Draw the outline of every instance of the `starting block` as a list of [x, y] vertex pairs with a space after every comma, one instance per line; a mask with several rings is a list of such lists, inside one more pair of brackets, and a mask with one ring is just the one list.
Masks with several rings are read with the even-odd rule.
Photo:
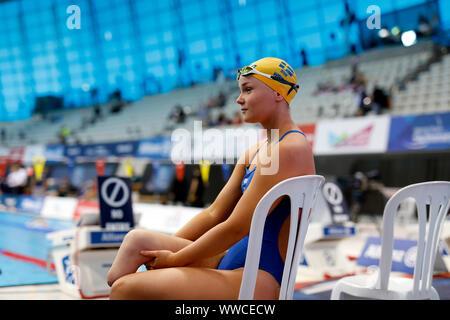
[[84, 212], [81, 216], [76, 228], [57, 232], [47, 235], [52, 242], [52, 251], [59, 283], [62, 291], [76, 297], [87, 299], [99, 298], [109, 296], [110, 288], [107, 283], [107, 275], [125, 235], [134, 227], [136, 221], [140, 220], [140, 215], [133, 215], [131, 199], [131, 187], [129, 179], [117, 177], [98, 177], [100, 211]]
[[[99, 212], [94, 212], [90, 213], [85, 213], [80, 217], [82, 224], [73, 229], [59, 231], [48, 234], [48, 238], [52, 244], [52, 255], [54, 262], [57, 276], [61, 291], [76, 298], [89, 299], [105, 297], [109, 296], [110, 289], [106, 282], [107, 274], [113, 262], [119, 248], [128, 230], [110, 230], [101, 228], [98, 224], [99, 218]], [[136, 222], [140, 218], [140, 214], [134, 214]]]

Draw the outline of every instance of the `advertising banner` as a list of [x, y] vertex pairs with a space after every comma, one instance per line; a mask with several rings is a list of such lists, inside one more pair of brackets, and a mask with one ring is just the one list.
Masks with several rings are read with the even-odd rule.
[[82, 145], [70, 146], [66, 148], [65, 152], [65, 156], [69, 158], [76, 158], [81, 157], [91, 159], [113, 157], [118, 157], [135, 156], [139, 143], [138, 141], [124, 141], [126, 142], [110, 143], [100, 143], [96, 144]]
[[9, 153], [8, 157], [9, 159], [9, 163], [21, 164], [25, 149], [24, 147], [13, 147], [9, 149]]
[[44, 157], [46, 158], [46, 162], [50, 164], [59, 163], [63, 162], [64, 160], [65, 150], [65, 146], [60, 144], [55, 144], [57, 145], [49, 145], [45, 146]]
[[139, 222], [140, 227], [169, 234], [172, 234], [176, 232], [184, 225], [196, 215], [204, 209], [200, 208], [157, 204], [143, 203], [137, 203], [133, 205], [134, 211], [141, 213], [142, 216]]
[[6, 158], [8, 157], [10, 152], [9, 148], [4, 147], [0, 147], [0, 158]]
[[138, 145], [138, 141], [125, 141], [127, 142], [111, 143], [95, 144], [87, 145], [83, 146], [82, 155], [86, 157], [92, 158], [111, 157], [115, 157], [134, 156]]
[[305, 134], [307, 139], [311, 146], [312, 148], [314, 145], [315, 136], [316, 128], [316, 124], [314, 123], [312, 124], [303, 124], [298, 126], [300, 131], [301, 131]]
[[[416, 258], [417, 246], [417, 241], [406, 239], [394, 239], [392, 259], [392, 271], [402, 272], [410, 274], [414, 274], [414, 267]], [[360, 256], [357, 261], [357, 264], [361, 266], [378, 266], [381, 255], [381, 237], [368, 237], [365, 245]]]
[[75, 209], [73, 218], [76, 219], [80, 217], [85, 213], [99, 212], [100, 211], [99, 206], [99, 202], [96, 200], [79, 199], [77, 203], [77, 205]]
[[319, 155], [350, 154], [381, 153], [386, 152], [389, 130], [390, 118], [387, 114], [382, 116], [368, 116], [366, 117], [319, 121], [316, 127], [314, 145], [314, 154]]
[[[417, 240], [394, 238], [392, 257], [392, 271], [401, 272], [409, 274], [414, 274], [414, 270], [417, 253]], [[382, 248], [380, 237], [368, 237], [364, 246], [361, 254], [356, 263], [361, 266], [379, 266]], [[448, 272], [448, 268], [446, 263], [443, 258], [443, 256], [448, 254], [446, 250], [445, 251], [446, 246], [445, 242], [441, 240], [438, 245], [438, 250], [434, 264], [433, 270], [438, 273], [441, 272]]]
[[64, 161], [65, 146], [63, 145], [30, 145], [25, 147], [23, 155], [22, 162], [27, 165], [33, 165], [33, 158], [38, 157], [44, 157], [47, 164], [51, 164], [60, 163]]
[[138, 142], [136, 153], [136, 157], [146, 158], [153, 159], [170, 159], [171, 145], [171, 139], [168, 135], [167, 137], [159, 137], [147, 139], [143, 139]]
[[23, 164], [28, 165], [32, 165], [33, 163], [33, 158], [37, 157], [41, 157], [44, 156], [45, 150], [45, 145], [29, 145], [24, 148], [24, 149], [22, 161]]
[[46, 196], [42, 208], [41, 215], [46, 218], [51, 218], [67, 220], [73, 220], [75, 209], [77, 205], [77, 199], [75, 198], [62, 197]]
[[450, 149], [450, 113], [440, 113], [442, 114], [418, 115], [414, 115], [398, 117], [392, 117], [391, 122], [388, 149], [390, 151], [404, 151], [425, 150], [446, 149]]
[[22, 212], [26, 212], [36, 214], [40, 214], [43, 206], [44, 201], [44, 197], [37, 197], [25, 195], [21, 195], [23, 196], [20, 196], [19, 200], [16, 206], [18, 210]]

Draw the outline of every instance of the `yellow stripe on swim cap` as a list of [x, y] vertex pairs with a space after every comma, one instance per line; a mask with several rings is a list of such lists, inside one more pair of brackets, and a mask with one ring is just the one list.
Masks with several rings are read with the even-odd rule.
[[[292, 83], [297, 83], [296, 75], [292, 67], [283, 60], [278, 58], [270, 57], [260, 59], [248, 65], [261, 72], [272, 75], [278, 74], [280, 76], [285, 80]], [[289, 104], [296, 94], [296, 90], [290, 90], [291, 86], [281, 83], [275, 80], [267, 78], [263, 76], [256, 74], [251, 74], [251, 75], [264, 83], [277, 92], [281, 94], [288, 104]]]

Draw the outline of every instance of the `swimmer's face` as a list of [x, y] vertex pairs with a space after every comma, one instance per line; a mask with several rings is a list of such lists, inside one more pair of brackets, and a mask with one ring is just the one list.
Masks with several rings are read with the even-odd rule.
[[240, 94], [236, 101], [241, 107], [241, 111], [245, 122], [251, 123], [264, 122], [266, 118], [271, 116], [271, 114], [274, 110], [274, 105], [276, 92], [265, 84], [252, 76], [241, 76], [238, 82], [239, 82]]

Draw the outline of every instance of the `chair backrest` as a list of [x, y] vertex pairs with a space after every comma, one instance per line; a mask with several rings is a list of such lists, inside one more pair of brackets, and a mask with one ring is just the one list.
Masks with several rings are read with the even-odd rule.
[[[418, 214], [419, 231], [417, 243], [417, 252], [414, 273], [414, 277], [413, 296], [419, 296], [430, 289], [431, 285], [433, 271], [439, 240], [443, 222], [448, 212], [450, 204], [450, 182], [446, 181], [436, 181], [415, 184], [402, 188], [393, 195], [386, 204], [383, 215], [382, 246], [377, 284], [376, 289], [387, 290], [392, 263], [394, 217], [401, 202], [408, 198], [415, 198]], [[427, 204], [429, 207], [429, 217], [427, 220]]]
[[[279, 298], [281, 300], [292, 299], [294, 288], [296, 275], [308, 226], [311, 218], [311, 212], [316, 198], [317, 192], [324, 181], [324, 177], [317, 175], [308, 175], [286, 179], [270, 189], [261, 199], [255, 209], [250, 229], [248, 246], [242, 281], [240, 289], [239, 299], [244, 300], [253, 299], [261, 251], [264, 226], [268, 213], [273, 203], [279, 198], [286, 195], [290, 197], [291, 209], [289, 238]], [[299, 214], [299, 208], [302, 208], [302, 215]]]

